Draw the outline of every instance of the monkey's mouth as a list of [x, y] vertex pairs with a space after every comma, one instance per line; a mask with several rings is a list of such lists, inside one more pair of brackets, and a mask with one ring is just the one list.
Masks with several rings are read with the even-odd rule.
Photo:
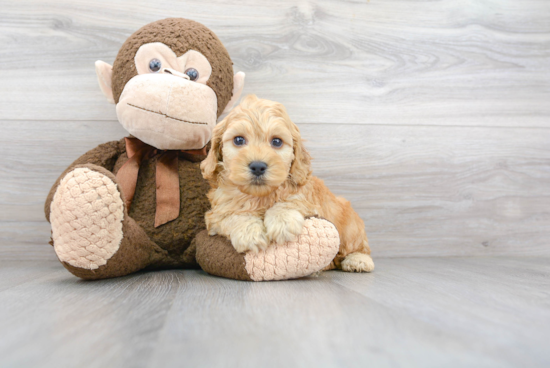
[[164, 113], [155, 111], [141, 107], [128, 103], [127, 104], [128, 106], [141, 110], [148, 112], [166, 117], [166, 118], [174, 120], [183, 122], [189, 124], [208, 125], [208, 123], [202, 122], [193, 122], [178, 118], [170, 116]]

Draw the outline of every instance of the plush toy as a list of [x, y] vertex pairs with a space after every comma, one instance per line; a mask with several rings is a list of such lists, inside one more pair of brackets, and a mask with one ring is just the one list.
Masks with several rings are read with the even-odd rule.
[[229, 111], [239, 98], [244, 84], [244, 72], [233, 75], [232, 62], [226, 49], [213, 32], [201, 24], [186, 19], [170, 18], [147, 24], [129, 37], [121, 48], [112, 67], [101, 61], [96, 61], [96, 71], [101, 89], [111, 103], [115, 103], [118, 120], [131, 135], [121, 140], [102, 144], [80, 157], [67, 168], [52, 187], [45, 204], [45, 214], [52, 227], [52, 245], [62, 265], [73, 274], [84, 279], [99, 279], [122, 276], [144, 269], [181, 268], [202, 268], [211, 274], [242, 280], [276, 280], [305, 276], [321, 270], [330, 263], [338, 251], [339, 239], [335, 226], [324, 220], [315, 218], [307, 219], [302, 233], [294, 242], [269, 246], [264, 252], [241, 254], [237, 253], [228, 239], [218, 236], [211, 237], [206, 233], [204, 216], [210, 205], [206, 196], [209, 186], [202, 176], [199, 165], [206, 156], [212, 130], [223, 111]]

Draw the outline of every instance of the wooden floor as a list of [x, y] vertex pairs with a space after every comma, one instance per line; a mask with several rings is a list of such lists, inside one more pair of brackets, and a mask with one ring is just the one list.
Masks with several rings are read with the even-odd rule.
[[378, 260], [376, 272], [369, 274], [348, 274], [335, 271], [323, 273], [320, 277], [293, 281], [259, 283], [234, 281], [210, 276], [201, 271], [169, 271], [138, 274], [123, 278], [93, 282], [79, 281], [55, 262], [1, 262], [0, 268], [0, 367], [336, 367], [548, 367], [550, 363], [550, 258], [450, 258], [390, 258]]

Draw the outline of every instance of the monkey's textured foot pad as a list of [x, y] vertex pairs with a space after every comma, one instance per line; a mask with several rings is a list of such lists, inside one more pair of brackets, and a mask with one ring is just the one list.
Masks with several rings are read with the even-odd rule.
[[317, 218], [310, 218], [305, 221], [301, 235], [294, 241], [279, 245], [272, 244], [265, 250], [258, 253], [249, 252], [245, 254], [237, 253], [227, 238], [220, 236], [209, 236], [205, 230], [197, 235], [197, 250], [196, 259], [200, 266], [207, 272], [214, 275], [241, 280], [262, 281], [292, 279], [307, 276], [324, 269], [335, 257], [339, 249], [340, 242], [339, 235], [334, 225], [326, 220]]
[[70, 171], [61, 181], [57, 189], [52, 202], [50, 219], [52, 228], [52, 237], [55, 251], [60, 261], [65, 262], [72, 266], [92, 270], [106, 264], [108, 260], [117, 252], [123, 238], [122, 223], [124, 212], [124, 205], [116, 184], [110, 178], [103, 174], [85, 167], [81, 167]]

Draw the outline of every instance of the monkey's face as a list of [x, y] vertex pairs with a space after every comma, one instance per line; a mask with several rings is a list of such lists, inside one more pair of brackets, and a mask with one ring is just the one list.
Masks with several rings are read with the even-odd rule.
[[[111, 102], [116, 102], [116, 110], [119, 121], [128, 132], [146, 143], [163, 150], [183, 150], [200, 149], [210, 141], [212, 131], [220, 114], [229, 110], [239, 97], [244, 83], [244, 73], [240, 72], [233, 76], [230, 58], [222, 44], [211, 31], [196, 22], [173, 18], [155, 22], [146, 26], [131, 36], [121, 49], [113, 67], [101, 61], [96, 62], [96, 70], [101, 88]], [[189, 44], [192, 39], [187, 33], [192, 27], [195, 37], [201, 34], [205, 37], [201, 43]], [[167, 40], [162, 42], [156, 42], [154, 38]]]
[[135, 63], [138, 74], [125, 85], [116, 108], [119, 121], [130, 134], [159, 149], [200, 149], [208, 143], [211, 137], [211, 132], [217, 121], [217, 98], [215, 92], [206, 84], [212, 71], [209, 61], [199, 52], [191, 50], [179, 57], [167, 46], [159, 42], [142, 45], [135, 56]]

